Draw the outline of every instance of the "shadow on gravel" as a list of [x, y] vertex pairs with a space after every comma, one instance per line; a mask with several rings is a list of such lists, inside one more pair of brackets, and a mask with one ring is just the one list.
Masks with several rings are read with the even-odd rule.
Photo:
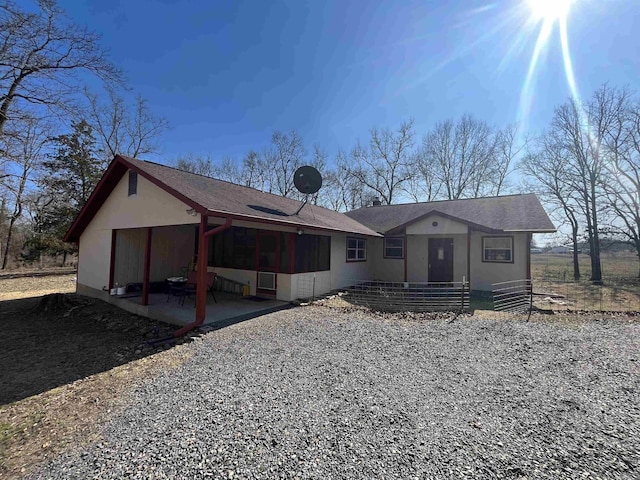
[[72, 294], [58, 295], [56, 302], [42, 302], [47, 296], [14, 300], [0, 301], [0, 325], [2, 340], [0, 351], [0, 406], [23, 399], [74, 381], [155, 353], [159, 350], [143, 346], [145, 341], [170, 336], [176, 327], [134, 315], [102, 301]]

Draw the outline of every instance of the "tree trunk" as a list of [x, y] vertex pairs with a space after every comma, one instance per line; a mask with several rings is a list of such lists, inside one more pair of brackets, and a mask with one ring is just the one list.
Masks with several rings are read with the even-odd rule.
[[592, 264], [592, 282], [595, 284], [602, 284], [602, 276], [600, 252], [600, 247], [598, 227], [598, 217], [596, 201], [595, 180], [592, 180], [591, 185], [591, 194], [590, 198], [591, 202], [591, 210], [593, 234], [593, 243], [594, 249], [591, 256]]
[[9, 223], [6, 240], [5, 245], [4, 253], [2, 261], [2, 270], [6, 269], [7, 264], [8, 262], [8, 258], [10, 245], [12, 234], [13, 227], [16, 220], [15, 216], [12, 216]]
[[581, 278], [580, 271], [578, 255], [578, 228], [577, 224], [574, 225], [572, 225], [572, 232], [573, 254], [573, 277], [576, 282]]

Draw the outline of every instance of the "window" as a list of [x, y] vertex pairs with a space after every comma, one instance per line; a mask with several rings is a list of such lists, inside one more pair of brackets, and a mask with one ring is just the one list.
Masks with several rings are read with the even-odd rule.
[[128, 186], [128, 196], [133, 196], [137, 194], [137, 173], [132, 171], [129, 171]]
[[513, 237], [483, 237], [483, 262], [513, 263]]
[[331, 238], [328, 236], [312, 235], [305, 234], [296, 236], [295, 247], [295, 266], [294, 273], [301, 273], [319, 271], [326, 271], [330, 269], [330, 242]]
[[404, 238], [400, 237], [390, 237], [388, 238], [384, 238], [384, 258], [395, 259], [404, 259]]
[[[215, 266], [240, 269], [255, 270], [256, 240], [257, 230], [255, 229], [240, 227], [232, 227], [209, 239], [209, 266]], [[196, 243], [197, 241], [197, 226], [196, 228]]]
[[347, 262], [366, 261], [366, 239], [360, 238], [351, 237], [347, 237]]

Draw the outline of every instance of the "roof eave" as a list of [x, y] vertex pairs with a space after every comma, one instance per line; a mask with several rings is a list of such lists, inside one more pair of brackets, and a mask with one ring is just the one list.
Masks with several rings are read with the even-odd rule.
[[513, 233], [554, 233], [558, 231], [555, 228], [551, 229], [546, 228], [540, 229], [534, 229], [529, 228], [525, 229], [505, 229], [504, 232]]
[[303, 222], [294, 222], [282, 220], [242, 214], [218, 210], [207, 210], [206, 214], [212, 216], [250, 221], [258, 223], [271, 224], [290, 227], [303, 227], [309, 229], [334, 232], [343, 233], [362, 235], [374, 237], [382, 237], [382, 235], [374, 231], [370, 230], [371, 233], [353, 230], [340, 229], [336, 228], [315, 225]]
[[436, 215], [460, 223], [464, 224], [473, 229], [483, 231], [490, 233], [497, 233], [502, 232], [502, 230], [496, 229], [483, 225], [468, 221], [464, 219], [448, 214], [442, 212], [435, 209], [430, 210], [430, 211], [411, 220], [386, 231], [385, 234], [390, 235], [396, 234], [406, 229], [406, 227], [431, 216]]

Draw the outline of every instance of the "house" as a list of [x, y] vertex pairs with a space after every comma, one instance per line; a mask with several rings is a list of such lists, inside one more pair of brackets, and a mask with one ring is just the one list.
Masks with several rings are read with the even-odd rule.
[[65, 241], [79, 243], [77, 290], [80, 294], [104, 298], [115, 285], [138, 284], [142, 286], [141, 305], [148, 305], [153, 286], [179, 274], [188, 266], [198, 272], [196, 319], [202, 322], [206, 307], [206, 271], [214, 270], [220, 276], [248, 287], [251, 294], [287, 301], [324, 293], [359, 282], [377, 279], [402, 282], [447, 282], [467, 280], [475, 290], [489, 290], [493, 281], [529, 278], [529, 244], [533, 232], [556, 231], [534, 194], [480, 199], [368, 207], [344, 214], [313, 205], [302, 206], [300, 201], [153, 163], [116, 155], [84, 207], [66, 234]]
[[477, 291], [491, 291], [493, 283], [530, 278], [530, 249], [532, 233], [555, 233], [555, 228], [536, 196], [531, 194], [392, 205], [375, 205], [348, 212], [346, 215], [384, 236], [367, 240], [368, 246], [367, 256], [372, 259], [370, 270], [374, 278], [400, 282], [458, 282], [464, 280], [470, 282], [470, 289]]
[[249, 286], [251, 295], [264, 295], [287, 301], [311, 295], [311, 291], [300, 292], [297, 287], [315, 288], [315, 293], [322, 293], [342, 286], [355, 279], [368, 278], [367, 264], [343, 261], [348, 254], [347, 237], [374, 238], [380, 235], [343, 214], [312, 205], [306, 205], [296, 214], [302, 202], [157, 164], [117, 155], [111, 163], [84, 207], [66, 234], [65, 241], [79, 243], [78, 276], [78, 293], [101, 297], [116, 284], [124, 285], [135, 282], [144, 284], [142, 305], [147, 304], [149, 284], [179, 274], [183, 268], [189, 265], [215, 270], [219, 275]]

